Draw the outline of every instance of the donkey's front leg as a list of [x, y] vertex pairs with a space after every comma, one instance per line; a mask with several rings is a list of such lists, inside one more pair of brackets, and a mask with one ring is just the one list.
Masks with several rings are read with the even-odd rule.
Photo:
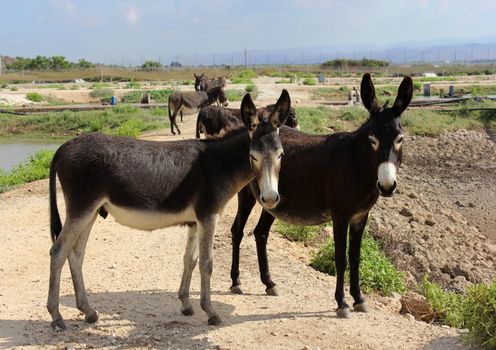
[[201, 277], [201, 298], [200, 302], [202, 309], [208, 314], [208, 325], [219, 325], [223, 322], [214, 310], [212, 306], [210, 294], [210, 284], [213, 267], [213, 259], [212, 255], [213, 251], [213, 243], [214, 235], [219, 214], [215, 214], [199, 222], [199, 265]]
[[360, 312], [369, 312], [360, 289], [359, 272], [361, 243], [363, 234], [368, 218], [368, 213], [362, 217], [350, 223], [350, 243], [349, 252], [350, 274], [350, 293], [354, 299], [354, 310]]
[[267, 212], [268, 211], [263, 210], [261, 214], [260, 218], [254, 230], [254, 235], [256, 240], [257, 252], [259, 267], [260, 276], [262, 283], [264, 283], [266, 287], [266, 292], [268, 295], [277, 296], [278, 292], [275, 284], [272, 280], [270, 276], [268, 260], [267, 253], [267, 242], [269, 234], [270, 229], [275, 219], [272, 215]]
[[188, 235], [188, 239], [186, 249], [183, 260], [184, 262], [184, 267], [183, 274], [179, 291], [178, 296], [182, 303], [181, 311], [184, 315], [189, 316], [194, 314], [193, 308], [189, 296], [189, 292], [191, 279], [193, 270], [196, 266], [198, 259], [198, 233], [197, 226], [195, 223], [193, 226], [189, 226]]
[[337, 272], [337, 277], [335, 294], [335, 298], [338, 305], [336, 312], [338, 318], [349, 318], [351, 315], [349, 307], [345, 300], [344, 287], [344, 278], [347, 265], [346, 258], [346, 243], [348, 227], [348, 221], [344, 218], [338, 217], [340, 218], [333, 218], [333, 231], [335, 246], [335, 264]]

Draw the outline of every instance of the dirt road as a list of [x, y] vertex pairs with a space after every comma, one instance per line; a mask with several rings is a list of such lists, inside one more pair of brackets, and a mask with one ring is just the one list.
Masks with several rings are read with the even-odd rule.
[[[309, 250], [272, 234], [268, 248], [272, 275], [279, 287], [280, 297], [267, 296], [259, 280], [254, 239], [248, 235], [242, 244], [241, 273], [244, 295], [229, 294], [230, 242], [230, 227], [236, 211], [235, 200], [231, 200], [219, 223], [215, 244], [212, 300], [225, 323], [219, 327], [206, 326], [206, 316], [199, 306], [199, 274], [197, 268], [192, 279], [192, 299], [196, 313], [193, 317], [185, 317], [179, 312], [180, 304], [176, 296], [180, 281], [186, 233], [186, 228], [174, 227], [149, 233], [137, 231], [117, 224], [111, 217], [97, 220], [89, 240], [84, 269], [90, 302], [100, 311], [100, 321], [94, 325], [85, 324], [82, 316], [76, 308], [68, 265], [62, 270], [61, 309], [69, 331], [58, 333], [50, 329], [50, 317], [45, 307], [48, 285], [50, 237], [48, 223], [48, 181], [44, 180], [23, 186], [0, 196], [0, 277], [0, 348], [45, 349], [76, 349], [107, 348], [124, 349], [145, 348], [180, 349], [463, 349], [458, 331], [409, 319], [398, 314], [398, 299], [368, 295], [371, 311], [367, 314], [354, 314], [350, 320], [335, 319], [333, 298], [335, 278], [316, 272], [308, 266]], [[182, 128], [187, 138], [193, 136], [194, 118], [187, 116]], [[151, 139], [170, 140], [168, 130], [147, 136]], [[246, 234], [252, 230], [257, 217], [254, 212], [247, 226]]]

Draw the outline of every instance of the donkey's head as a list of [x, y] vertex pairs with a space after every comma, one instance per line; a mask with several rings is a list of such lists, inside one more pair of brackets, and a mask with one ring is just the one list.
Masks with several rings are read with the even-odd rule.
[[200, 76], [199, 74], [199, 76], [194, 73], [195, 81], [195, 90], [198, 91], [202, 91], [202, 84], [204, 84], [203, 80], [204, 74], [203, 72]]
[[278, 189], [279, 174], [283, 152], [283, 148], [279, 136], [279, 127], [284, 124], [289, 112], [291, 102], [287, 91], [283, 90], [277, 102], [273, 111], [265, 118], [259, 121], [257, 115], [257, 110], [251, 98], [250, 94], [246, 94], [243, 99], [241, 106], [241, 114], [243, 122], [249, 131], [251, 139], [250, 152], [250, 161], [260, 192], [260, 201], [263, 206], [268, 209], [276, 208], [280, 200]]
[[403, 130], [400, 121], [400, 116], [408, 106], [412, 98], [413, 92], [413, 83], [411, 77], [405, 77], [400, 85], [396, 99], [392, 107], [381, 107], [376, 99], [375, 90], [370, 74], [366, 73], [363, 77], [361, 84], [361, 96], [364, 106], [369, 110], [370, 114], [371, 125], [369, 131], [369, 139], [373, 162], [377, 167], [377, 187], [381, 195], [387, 197], [392, 196], [397, 187], [396, 174], [402, 160], [402, 152]]

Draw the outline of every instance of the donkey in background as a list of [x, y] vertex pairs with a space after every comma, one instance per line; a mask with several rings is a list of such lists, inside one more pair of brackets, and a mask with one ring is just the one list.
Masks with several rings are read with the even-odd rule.
[[213, 88], [218, 87], [225, 88], [227, 84], [225, 78], [221, 77], [219, 77], [215, 79], [210, 79], [202, 73], [202, 74], [198, 76], [195, 72], [194, 74], [195, 80], [195, 90], [198, 91], [207, 91]]
[[[206, 138], [218, 138], [239, 128], [244, 128], [239, 109], [218, 107], [216, 106], [209, 106], [202, 109], [198, 114], [196, 126], [196, 138], [200, 139], [200, 134], [203, 132]], [[268, 114], [272, 112], [275, 106], [276, 105], [269, 105], [269, 106], [257, 109], [257, 118], [252, 126], [253, 127]], [[296, 113], [293, 107], [291, 107], [285, 125], [292, 128], [299, 129]]]
[[[396, 174], [402, 159], [403, 130], [399, 118], [411, 101], [413, 92], [413, 84], [410, 77], [405, 77], [401, 83], [396, 100], [391, 108], [381, 107], [376, 98], [375, 89], [369, 74], [364, 74], [361, 84], [361, 98], [370, 115], [367, 121], [354, 132], [342, 132], [329, 135], [310, 135], [287, 128], [281, 128], [280, 136], [285, 152], [281, 167], [279, 182], [280, 204], [275, 208], [265, 208], [254, 230], [261, 280], [265, 284], [267, 295], [277, 295], [276, 285], [270, 277], [266, 246], [270, 228], [276, 218], [291, 224], [302, 225], [318, 225], [333, 220], [333, 233], [335, 244], [335, 261], [337, 272], [337, 281], [335, 293], [338, 317], [345, 318], [352, 316], [344, 294], [344, 276], [347, 265], [346, 256], [347, 237], [349, 233], [350, 292], [354, 300], [354, 310], [364, 312], [369, 311], [360, 290], [359, 277], [360, 247], [369, 212], [380, 196], [391, 197], [397, 188]], [[257, 183], [251, 181], [249, 190], [246, 186], [238, 195], [238, 212], [231, 228], [233, 247], [231, 274], [233, 293], [241, 293], [239, 274], [239, 250], [245, 224], [257, 198], [260, 202], [264, 195]]]
[[[49, 184], [50, 202], [50, 227], [53, 244], [50, 250], [50, 275], [47, 308], [52, 318], [52, 328], [66, 329], [59, 307], [60, 277], [62, 268], [68, 258], [74, 286], [77, 307], [85, 316], [85, 320], [92, 323], [98, 321], [98, 313], [88, 302], [82, 272], [83, 259], [89, 234], [98, 214], [105, 216], [109, 213], [121, 224], [138, 229], [149, 231], [175, 225], [185, 225], [189, 227], [188, 238], [184, 260], [184, 269], [178, 296], [182, 303], [182, 314], [193, 315], [193, 309], [189, 296], [191, 276], [199, 258], [201, 281], [201, 306], [208, 316], [208, 324], [219, 325], [222, 321], [211, 304], [210, 291], [210, 282], [213, 265], [212, 255], [214, 235], [218, 218], [227, 202], [247, 184], [256, 179], [264, 199], [263, 204], [269, 209], [278, 205], [277, 181], [283, 150], [279, 138], [279, 127], [285, 122], [290, 108], [290, 98], [287, 91], [283, 90], [272, 113], [251, 132], [240, 130], [230, 137], [213, 141], [188, 140], [182, 141], [156, 142], [109, 136], [99, 133], [82, 135], [65, 143], [57, 150], [51, 163]], [[255, 117], [256, 109], [248, 93], [241, 103], [241, 116], [247, 128]], [[66, 203], [66, 219], [62, 227], [57, 205], [56, 180], [58, 176]]]
[[174, 127], [176, 128], [179, 134], [182, 134], [176, 122], [177, 114], [180, 113], [182, 123], [183, 119], [183, 111], [189, 113], [197, 112], [203, 108], [212, 104], [218, 100], [225, 106], [227, 106], [228, 102], [222, 87], [214, 87], [206, 92], [204, 91], [190, 91], [182, 92], [178, 91], [170, 95], [168, 99], [168, 111], [171, 129], [171, 133], [175, 135]]

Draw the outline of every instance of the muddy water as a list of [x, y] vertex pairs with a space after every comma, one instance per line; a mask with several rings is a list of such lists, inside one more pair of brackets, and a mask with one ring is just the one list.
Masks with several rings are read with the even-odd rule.
[[7, 172], [11, 170], [15, 166], [27, 160], [32, 155], [42, 149], [54, 150], [63, 143], [63, 140], [54, 140], [28, 139], [6, 138], [0, 138], [0, 169]]

